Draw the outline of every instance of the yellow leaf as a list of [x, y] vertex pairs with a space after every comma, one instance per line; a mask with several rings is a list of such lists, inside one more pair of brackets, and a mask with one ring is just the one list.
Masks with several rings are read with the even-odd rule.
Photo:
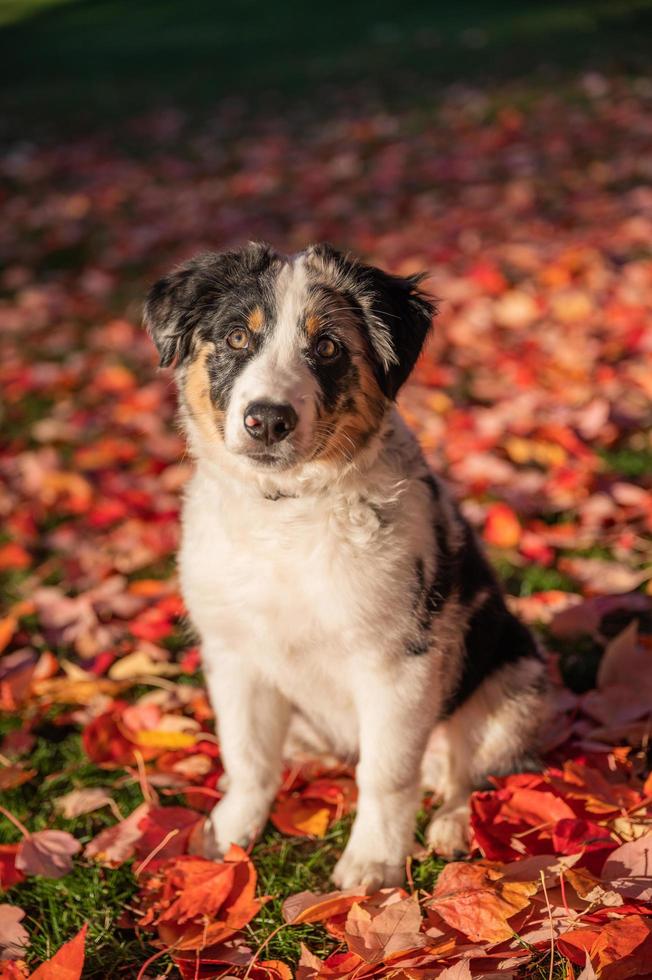
[[196, 735], [186, 732], [155, 729], [141, 731], [131, 737], [133, 741], [142, 746], [149, 747], [173, 750], [186, 748], [194, 746], [197, 740]]
[[305, 817], [298, 817], [295, 821], [295, 826], [300, 830], [309, 835], [320, 838], [324, 837], [327, 830], [331, 815], [327, 807], [316, 811]]

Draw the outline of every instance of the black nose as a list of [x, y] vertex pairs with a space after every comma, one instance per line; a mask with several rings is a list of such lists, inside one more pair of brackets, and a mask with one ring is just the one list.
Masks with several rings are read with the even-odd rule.
[[262, 401], [252, 403], [246, 408], [244, 416], [244, 425], [250, 436], [269, 445], [279, 442], [286, 438], [297, 425], [298, 417], [293, 407], [289, 404], [276, 404]]

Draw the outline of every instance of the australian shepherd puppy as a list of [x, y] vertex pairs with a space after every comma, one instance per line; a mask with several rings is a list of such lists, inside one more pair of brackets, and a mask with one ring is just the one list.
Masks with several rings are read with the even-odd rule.
[[401, 883], [412, 842], [422, 787], [435, 788], [443, 801], [429, 825], [427, 842], [439, 855], [452, 856], [468, 847], [469, 793], [489, 776], [519, 768], [535, 743], [545, 707], [545, 668], [530, 634], [508, 610], [495, 577], [472, 531], [438, 479], [429, 471], [417, 443], [397, 413], [393, 400], [412, 370], [431, 325], [433, 305], [419, 287], [420, 277], [398, 278], [319, 244], [289, 258], [260, 243], [236, 251], [199, 255], [153, 285], [146, 306], [146, 322], [165, 366], [175, 366], [183, 422], [196, 467], [185, 497], [180, 567], [183, 596], [202, 643], [204, 669], [218, 724], [227, 790], [208, 820], [210, 854], [223, 854], [232, 841], [245, 846], [264, 826], [290, 746], [302, 745], [355, 761], [359, 800], [351, 837], [332, 875], [337, 886], [373, 889]]

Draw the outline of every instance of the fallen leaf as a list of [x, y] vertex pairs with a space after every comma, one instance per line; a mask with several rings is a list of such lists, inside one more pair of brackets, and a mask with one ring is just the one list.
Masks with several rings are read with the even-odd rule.
[[499, 869], [495, 866], [454, 862], [445, 866], [439, 877], [431, 898], [427, 902], [449, 925], [461, 932], [474, 942], [499, 942], [513, 936], [513, 929], [508, 920], [530, 905], [530, 897], [537, 892], [539, 885], [535, 882], [504, 881]]
[[609, 855], [602, 869], [602, 878], [605, 883], [623, 895], [643, 901], [652, 901], [652, 832], [644, 836], [620, 846]]
[[334, 815], [334, 809], [326, 807], [316, 801], [305, 801], [300, 798], [289, 797], [276, 803], [270, 816], [271, 821], [277, 829], [286, 834], [293, 836], [306, 836], [316, 838], [323, 838]]
[[16, 860], [16, 867], [27, 875], [40, 875], [51, 878], [59, 878], [69, 873], [72, 867], [72, 857], [81, 850], [81, 844], [69, 832], [57, 830], [42, 830], [31, 834], [21, 842]]
[[36, 969], [30, 976], [30, 980], [80, 980], [85, 960], [85, 942], [88, 925], [84, 925], [74, 938], [63, 945], [51, 958]]
[[0, 904], [0, 960], [7, 959], [20, 959], [29, 942], [29, 934], [21, 923], [25, 915], [25, 911], [17, 906], [6, 904]]
[[255, 899], [256, 873], [252, 863], [242, 849], [233, 845], [222, 862], [213, 862], [200, 857], [184, 856], [173, 858], [163, 864], [145, 883], [139, 895], [144, 912], [140, 919], [140, 926], [156, 926], [160, 941], [179, 950], [199, 950], [220, 943], [233, 936], [257, 914], [265, 899]]
[[624, 980], [640, 976], [643, 971], [649, 973], [652, 966], [652, 926], [649, 921], [639, 916], [629, 916], [607, 923], [601, 931], [590, 949], [590, 961], [595, 964], [600, 980]]
[[16, 861], [21, 845], [19, 844], [0, 844], [0, 889], [7, 890], [24, 879], [24, 875], [20, 869], [16, 867]]
[[26, 769], [19, 765], [0, 766], [0, 790], [7, 790], [15, 788], [31, 780], [36, 774], [36, 770], [32, 769]]
[[377, 963], [400, 951], [417, 949], [427, 944], [427, 939], [421, 932], [421, 911], [415, 895], [377, 910], [371, 910], [355, 902], [350, 909], [345, 923], [344, 934], [350, 950], [358, 955], [367, 963]]
[[283, 919], [287, 923], [291, 924], [312, 923], [326, 920], [349, 910], [354, 903], [364, 897], [364, 892], [357, 890], [349, 890], [320, 894], [306, 891], [292, 895], [284, 900], [282, 908]]
[[150, 811], [150, 804], [144, 802], [132, 812], [128, 817], [112, 826], [104, 829], [86, 845], [84, 856], [95, 860], [100, 864], [109, 867], [118, 867], [134, 856], [137, 843], [142, 835], [141, 823]]
[[[447, 967], [438, 974], [437, 980], [471, 980], [472, 976], [469, 961], [465, 959], [459, 961], [451, 967]], [[509, 974], [501, 972], [500, 976], [505, 976]]]
[[584, 968], [578, 976], [577, 975], [577, 980], [598, 980], [598, 976], [593, 968], [588, 952], [586, 954], [586, 963]]
[[89, 787], [91, 788], [75, 789], [54, 800], [54, 806], [67, 819], [73, 819], [80, 815], [92, 812], [111, 804], [113, 801], [107, 790], [99, 787]]
[[501, 503], [495, 503], [488, 509], [483, 535], [487, 543], [502, 548], [512, 548], [517, 546], [521, 536], [521, 525], [512, 509], [508, 505]]

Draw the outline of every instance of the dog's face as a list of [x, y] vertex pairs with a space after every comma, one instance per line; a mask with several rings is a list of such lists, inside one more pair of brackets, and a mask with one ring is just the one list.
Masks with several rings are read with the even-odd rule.
[[433, 306], [418, 290], [419, 277], [401, 279], [347, 258], [326, 245], [314, 246], [289, 259], [266, 246], [254, 243], [239, 251], [199, 255], [152, 286], [147, 302], [144, 318], [161, 356], [161, 366], [175, 365], [185, 425], [204, 455], [221, 446], [257, 470], [288, 470], [310, 461], [324, 460], [345, 464], [351, 462], [378, 431], [388, 407], [415, 364], [432, 320]]

